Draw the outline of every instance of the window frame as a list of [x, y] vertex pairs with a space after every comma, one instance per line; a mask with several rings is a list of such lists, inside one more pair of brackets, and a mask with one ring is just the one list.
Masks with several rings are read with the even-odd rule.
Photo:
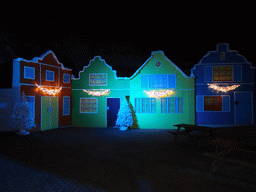
[[[46, 70], [45, 74], [46, 72], [46, 81], [49, 81], [54, 82], [55, 80], [55, 72], [51, 70]], [[49, 80], [48, 77], [48, 72], [54, 73], [53, 74], [53, 80]]]
[[[233, 65], [223, 65], [219, 66], [212, 66], [212, 81], [215, 82], [233, 82], [234, 80], [234, 69]], [[225, 75], [222, 75], [222, 76], [219, 74], [216, 75], [215, 72], [218, 71], [219, 71], [219, 73], [223, 71], [225, 70], [222, 70], [217, 70], [217, 68], [221, 68], [221, 67], [225, 68], [224, 67], [228, 68], [226, 67], [231, 67], [231, 70], [226, 70], [225, 71], [226, 74], [229, 72], [227, 71], [231, 71], [232, 79], [225, 80], [221, 80], [220, 81], [221, 77], [223, 78], [224, 77], [229, 77], [230, 79], [230, 75]], [[216, 77], [220, 79], [216, 80], [215, 79]]]
[[[70, 74], [67, 73], [63, 73], [63, 83], [70, 83]], [[67, 76], [68, 75], [68, 82], [65, 82], [65, 76]], [[67, 77], [66, 77], [67, 78]]]
[[[176, 81], [177, 79], [176, 74], [142, 74], [141, 77], [141, 88], [144, 89], [150, 88], [153, 89], [173, 88], [176, 88]], [[159, 81], [160, 81], [162, 80], [161, 85], [163, 86], [159, 86]], [[154, 81], [158, 81], [158, 84], [153, 83]], [[157, 77], [158, 76], [160, 77]]]
[[[135, 113], [156, 113], [156, 98], [135, 98]], [[149, 109], [150, 110], [143, 110], [143, 100], [147, 101], [149, 103], [145, 103], [148, 105]], [[139, 109], [136, 107], [139, 106]], [[139, 104], [138, 102], [139, 100]]]
[[[98, 112], [98, 98], [80, 98], [80, 107], [79, 105], [80, 109], [80, 113], [84, 113], [97, 114]], [[84, 100], [82, 99], [87, 100], [96, 100], [96, 112], [81, 112], [81, 100]]]
[[[181, 97], [169, 97], [167, 98], [161, 98], [161, 113], [184, 113], [184, 107], [183, 98]], [[165, 103], [162, 102], [165, 100]], [[165, 110], [163, 108], [164, 106]]]
[[[204, 96], [204, 110], [206, 112], [222, 112], [223, 110], [223, 97], [221, 96], [215, 95], [217, 96]], [[222, 110], [205, 110], [206, 108], [206, 104], [207, 102], [205, 100], [207, 98], [214, 98], [212, 99], [217, 98], [221, 98], [221, 108], [220, 109]], [[210, 108], [209, 106], [208, 108]]]
[[[35, 67], [25, 66], [24, 67], [24, 78], [27, 79], [35, 79]], [[33, 71], [33, 78], [31, 78], [25, 75], [29, 74], [26, 72], [26, 69], [32, 69]]]
[[[108, 84], [108, 74], [106, 73], [90, 73], [89, 76], [89, 86], [107, 86]], [[91, 84], [91, 75], [106, 75], [106, 83], [105, 84], [101, 84], [97, 85], [98, 84]]]

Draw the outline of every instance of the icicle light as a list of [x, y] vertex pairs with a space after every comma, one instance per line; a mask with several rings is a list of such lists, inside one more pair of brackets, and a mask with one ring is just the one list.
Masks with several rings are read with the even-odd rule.
[[235, 89], [241, 85], [224, 86], [219, 86], [216, 84], [207, 84], [209, 87], [210, 88], [217, 91], [227, 92]]
[[149, 97], [158, 98], [166, 97], [167, 96], [173, 93], [173, 90], [153, 90], [149, 91], [144, 91]]
[[86, 92], [90, 95], [97, 96], [102, 96], [108, 94], [110, 91], [110, 89], [97, 89], [85, 90], [86, 89], [82, 90]]
[[50, 95], [55, 95], [59, 93], [62, 89], [62, 87], [61, 87], [58, 89], [51, 89], [43, 88], [43, 87], [36, 84], [37, 87], [43, 92]]

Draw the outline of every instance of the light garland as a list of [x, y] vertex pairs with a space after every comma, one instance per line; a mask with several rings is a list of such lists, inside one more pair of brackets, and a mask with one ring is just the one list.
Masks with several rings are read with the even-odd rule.
[[85, 90], [86, 89], [82, 90], [86, 92], [90, 95], [97, 96], [101, 96], [105, 95], [110, 92], [110, 89], [99, 89]]
[[36, 84], [37, 87], [43, 92], [50, 95], [55, 95], [59, 93], [62, 89], [62, 87], [61, 87], [58, 89], [51, 89], [43, 88], [43, 87]]
[[235, 89], [241, 85], [224, 86], [219, 86], [216, 84], [206, 84], [210, 87], [209, 88], [213, 89], [217, 91], [227, 92]]
[[173, 90], [153, 90], [149, 91], [144, 91], [149, 97], [158, 98], [166, 97], [167, 96], [173, 93]]

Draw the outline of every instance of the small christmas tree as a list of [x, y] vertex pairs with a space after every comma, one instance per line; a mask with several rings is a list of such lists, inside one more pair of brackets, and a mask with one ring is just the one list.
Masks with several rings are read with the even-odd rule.
[[26, 98], [24, 92], [23, 92], [21, 97], [18, 102], [15, 103], [13, 111], [13, 115], [11, 117], [12, 121], [12, 125], [10, 126], [17, 127], [19, 131], [18, 134], [26, 135], [30, 133], [25, 130], [28, 130], [34, 127], [36, 127], [34, 118], [30, 108], [29, 104], [26, 100]]
[[132, 113], [127, 101], [125, 101], [125, 102], [120, 108], [118, 113], [116, 122], [116, 126], [120, 127], [120, 130], [125, 130], [129, 127], [132, 126], [133, 122]]

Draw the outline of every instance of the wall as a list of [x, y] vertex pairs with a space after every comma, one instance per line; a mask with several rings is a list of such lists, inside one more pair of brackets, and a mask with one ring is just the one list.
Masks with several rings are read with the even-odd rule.
[[[146, 89], [141, 87], [141, 75], [150, 74], [176, 74], [176, 88], [172, 88], [173, 92], [174, 93], [166, 97], [183, 97], [183, 113], [161, 113], [161, 98], [156, 98], [156, 113], [136, 113], [138, 121], [139, 128], [144, 129], [169, 129], [174, 128], [173, 125], [183, 123], [191, 124], [195, 124], [195, 112], [194, 114], [195, 106], [194, 79], [186, 76], [179, 68], [168, 59], [165, 56], [162, 51], [152, 52], [152, 56], [146, 61], [130, 80], [130, 85], [131, 93], [130, 100], [134, 108], [135, 106], [135, 98], [149, 98], [147, 94], [143, 90], [155, 90], [150, 88]], [[159, 67], [155, 67], [155, 63], [159, 61], [163, 64]]]
[[[84, 67], [83, 71], [79, 71], [79, 78], [73, 78], [72, 81], [72, 125], [80, 127], [107, 127], [107, 98], [120, 98], [121, 103], [125, 101], [126, 97], [130, 94], [129, 86], [129, 82], [127, 78], [120, 78], [116, 76], [116, 71], [112, 70], [112, 67], [106, 64], [105, 60], [101, 59], [101, 57], [97, 56], [92, 60], [90, 61], [89, 65]], [[97, 113], [80, 113], [80, 98], [96, 98], [98, 101], [98, 109]], [[97, 86], [89, 84], [89, 75], [93, 73], [103, 73], [107, 74], [107, 85], [99, 85]], [[110, 89], [110, 92], [106, 95], [98, 97], [90, 95], [82, 90], [86, 89], [90, 90], [97, 89]]]

